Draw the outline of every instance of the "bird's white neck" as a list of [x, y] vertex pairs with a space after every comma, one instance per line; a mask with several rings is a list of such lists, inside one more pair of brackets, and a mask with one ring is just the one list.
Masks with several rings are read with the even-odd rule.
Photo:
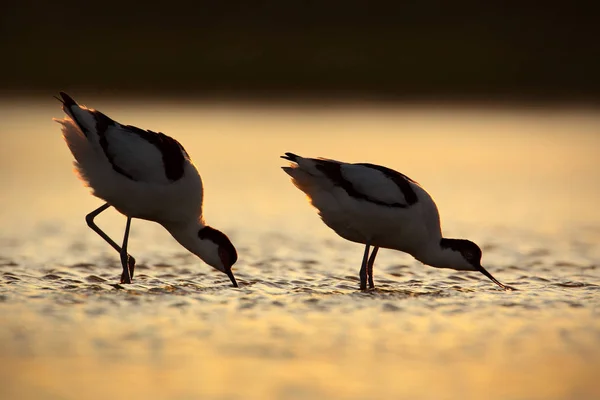
[[192, 246], [194, 242], [198, 240], [198, 231], [206, 226], [203, 221], [197, 220], [199, 221], [191, 221], [183, 223], [164, 223], [162, 224], [177, 241], [183, 246], [191, 252], [190, 246]]
[[230, 269], [237, 259], [237, 254], [235, 248], [225, 234], [207, 225], [201, 218], [196, 223], [180, 224], [169, 224], [163, 225], [180, 244], [192, 253], [196, 255], [209, 265], [229, 275], [232, 282], [236, 285], [235, 280], [231, 274]]
[[449, 248], [443, 247], [441, 246], [441, 242], [436, 240], [437, 241], [431, 243], [427, 246], [414, 253], [413, 256], [419, 261], [427, 265], [438, 268], [448, 268], [458, 270], [473, 270], [473, 266], [469, 265], [460, 253]]
[[200, 230], [207, 226], [203, 220], [199, 218], [199, 220], [186, 223], [167, 223], [163, 225], [173, 237], [176, 240], [186, 249], [200, 258], [209, 265], [216, 267], [220, 261], [216, 256], [218, 254], [215, 243], [213, 241], [201, 239], [198, 234]]

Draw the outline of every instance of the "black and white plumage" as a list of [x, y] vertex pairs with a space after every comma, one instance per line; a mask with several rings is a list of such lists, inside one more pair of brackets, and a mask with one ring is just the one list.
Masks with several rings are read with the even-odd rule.
[[[368, 279], [370, 288], [374, 287], [372, 269], [377, 252], [380, 247], [406, 252], [423, 263], [434, 267], [481, 272], [503, 289], [512, 289], [499, 282], [481, 266], [481, 250], [476, 244], [468, 240], [443, 238], [438, 210], [432, 198], [419, 184], [401, 173], [382, 166], [365, 163], [352, 164], [323, 158], [304, 158], [292, 153], [286, 153], [281, 158], [291, 161], [291, 166], [281, 168], [290, 176], [295, 186], [305, 193], [318, 211], [324, 223], [345, 239], [366, 245], [360, 272], [360, 288], [365, 291]], [[369, 257], [370, 246], [375, 247]]]
[[[181, 245], [211, 266], [228, 275], [233, 285], [238, 287], [231, 268], [238, 258], [235, 247], [224, 233], [206, 225], [202, 214], [203, 188], [201, 177], [186, 151], [178, 141], [164, 134], [118, 123], [99, 111], [87, 108], [76, 103], [70, 96], [61, 92], [62, 109], [68, 116], [63, 119], [54, 119], [61, 124], [64, 138], [75, 159], [76, 171], [83, 182], [92, 189], [94, 195], [106, 201], [104, 205], [86, 216], [87, 224], [120, 253], [123, 267], [121, 283], [131, 283], [136, 260], [127, 253], [127, 241], [132, 217], [153, 221], [163, 225]], [[94, 218], [111, 205], [127, 217], [123, 247], [119, 246], [95, 225]]]

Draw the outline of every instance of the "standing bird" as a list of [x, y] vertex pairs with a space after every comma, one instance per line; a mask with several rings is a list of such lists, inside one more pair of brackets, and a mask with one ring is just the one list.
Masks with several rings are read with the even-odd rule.
[[[366, 244], [360, 272], [360, 289], [365, 291], [368, 278], [370, 288], [374, 288], [373, 266], [377, 252], [380, 247], [406, 252], [421, 262], [437, 268], [449, 268], [457, 270], [479, 271], [506, 291], [512, 289], [497, 280], [481, 266], [482, 251], [475, 243], [462, 239], [450, 239], [442, 237], [438, 210], [430, 195], [416, 182], [404, 175], [386, 167], [367, 163], [352, 164], [323, 158], [304, 158], [292, 153], [286, 153], [281, 158], [291, 161], [291, 166], [281, 168], [290, 176], [295, 186], [306, 194], [326, 225], [346, 240]], [[374, 247], [369, 258], [370, 245]]]
[[[119, 252], [123, 269], [120, 283], [131, 283], [136, 260], [126, 252], [132, 217], [156, 222], [162, 225], [181, 245], [211, 266], [228, 275], [234, 287], [238, 286], [230, 267], [237, 261], [236, 249], [225, 234], [207, 225], [202, 215], [203, 191], [202, 179], [188, 154], [178, 141], [164, 134], [141, 129], [130, 125], [122, 125], [100, 112], [77, 104], [69, 95], [60, 92], [63, 111], [68, 115], [65, 119], [53, 119], [62, 125], [63, 136], [75, 160], [74, 164], [79, 178], [92, 189], [92, 194], [107, 202], [86, 216], [87, 225]], [[94, 217], [111, 206], [127, 217], [123, 243], [121, 248], [94, 223]]]

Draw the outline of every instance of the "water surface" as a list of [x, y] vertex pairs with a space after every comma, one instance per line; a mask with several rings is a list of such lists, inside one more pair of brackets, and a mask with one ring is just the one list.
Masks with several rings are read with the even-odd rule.
[[[13, 101], [0, 104], [0, 180], [0, 392], [3, 398], [95, 399], [112, 398], [182, 399], [202, 398], [231, 399], [397, 398], [424, 399], [549, 399], [598, 398], [600, 391], [597, 377], [600, 372], [600, 214], [595, 210], [600, 200], [600, 114], [581, 110], [491, 109], [356, 105], [284, 106], [119, 101], [80, 99], [122, 122], [171, 134], [185, 146], [201, 172], [205, 185], [206, 221], [230, 235], [240, 254], [234, 270], [241, 287], [233, 290], [226, 278], [183, 250], [159, 225], [134, 219], [129, 250], [139, 260], [133, 285], [118, 285], [119, 256], [84, 224], [84, 215], [103, 203], [88, 194], [71, 172], [71, 157], [52, 118], [62, 116], [55, 101]], [[279, 168], [286, 163], [277, 157], [287, 151], [348, 161], [384, 164], [418, 180], [432, 195], [440, 208], [445, 236], [470, 238], [484, 248], [483, 265], [501, 281], [520, 290], [504, 293], [480, 274], [431, 269], [400, 253], [382, 249], [375, 265], [376, 290], [365, 293], [357, 291], [362, 247], [342, 240], [322, 224], [310, 205]], [[97, 223], [119, 242], [126, 219], [111, 209], [98, 217]]]

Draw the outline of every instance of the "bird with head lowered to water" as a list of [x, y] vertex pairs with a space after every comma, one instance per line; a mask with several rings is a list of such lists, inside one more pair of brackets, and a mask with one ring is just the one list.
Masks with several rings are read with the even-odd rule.
[[[340, 236], [350, 241], [365, 244], [365, 249], [360, 271], [360, 288], [366, 291], [368, 279], [369, 288], [374, 288], [373, 265], [379, 248], [393, 249], [408, 253], [421, 262], [433, 267], [469, 271], [479, 271], [504, 290], [514, 289], [499, 282], [481, 265], [482, 251], [476, 244], [469, 240], [444, 238], [441, 231], [439, 214], [436, 205], [431, 197], [417, 182], [398, 172], [383, 166], [366, 163], [348, 163], [322, 158], [305, 158], [292, 153], [286, 153], [281, 158], [291, 161], [291, 165], [281, 168], [290, 176], [295, 186], [306, 194], [326, 225], [332, 229]], [[374, 249], [369, 256], [370, 246]]]
[[[136, 260], [126, 252], [132, 217], [160, 223], [185, 248], [211, 266], [227, 275], [236, 288], [237, 284], [231, 268], [238, 259], [235, 247], [224, 233], [206, 224], [203, 214], [203, 186], [201, 178], [189, 155], [178, 141], [164, 134], [119, 123], [99, 111], [79, 105], [69, 95], [60, 92], [62, 107], [67, 117], [54, 120], [62, 125], [63, 138], [75, 159], [75, 170], [80, 179], [92, 189], [93, 195], [107, 202], [86, 216], [87, 224], [120, 254], [122, 268], [121, 283], [131, 283]], [[127, 217], [124, 238], [120, 247], [94, 223], [94, 218], [111, 206]]]

